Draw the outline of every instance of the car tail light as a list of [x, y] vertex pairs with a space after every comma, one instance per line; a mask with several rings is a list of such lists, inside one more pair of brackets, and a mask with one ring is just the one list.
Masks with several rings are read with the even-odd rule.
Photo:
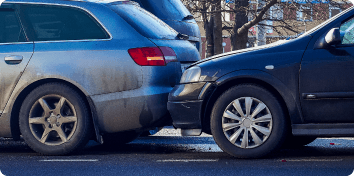
[[145, 66], [164, 66], [168, 63], [170, 62], [177, 61], [177, 58], [175, 53], [171, 48], [167, 47], [144, 47], [142, 48], [133, 48], [128, 50], [128, 52], [132, 58], [138, 65]]
[[166, 47], [159, 47], [161, 50], [164, 56], [166, 64], [170, 62], [175, 62], [177, 61], [177, 57], [175, 53], [172, 48]]

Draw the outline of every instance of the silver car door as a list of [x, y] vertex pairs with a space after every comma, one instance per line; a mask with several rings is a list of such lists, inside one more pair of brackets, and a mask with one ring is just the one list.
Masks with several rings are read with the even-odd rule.
[[33, 42], [27, 42], [24, 31], [16, 14], [15, 9], [8, 7], [3, 4], [0, 9], [0, 114], [1, 114], [14, 88], [26, 66], [31, 57], [33, 53]]

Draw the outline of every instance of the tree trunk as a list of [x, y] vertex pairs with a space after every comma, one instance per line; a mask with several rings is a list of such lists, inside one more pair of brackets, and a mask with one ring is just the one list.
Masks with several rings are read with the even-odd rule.
[[231, 42], [232, 50], [234, 50], [243, 49], [247, 47], [248, 35], [248, 30], [239, 30], [242, 26], [248, 22], [248, 20], [247, 13], [245, 9], [248, 9], [248, 0], [237, 0], [239, 1], [235, 1], [235, 7], [239, 7], [236, 9], [238, 9], [235, 14], [235, 23], [233, 27], [233, 31], [231, 35]]
[[212, 15], [209, 20], [204, 20], [204, 26], [206, 37], [207, 46], [206, 51], [206, 58], [209, 57], [213, 56], [214, 54], [214, 43], [213, 30], [214, 22], [214, 18]]
[[236, 50], [243, 49], [247, 47], [248, 37], [248, 33], [246, 32], [244, 33], [236, 33], [232, 35], [231, 36], [231, 40], [232, 50]]
[[223, 48], [222, 44], [223, 40], [222, 35], [222, 25], [221, 4], [221, 0], [217, 0], [217, 1], [214, 8], [215, 13], [214, 14], [214, 23], [213, 30], [214, 48], [214, 55], [223, 53]]

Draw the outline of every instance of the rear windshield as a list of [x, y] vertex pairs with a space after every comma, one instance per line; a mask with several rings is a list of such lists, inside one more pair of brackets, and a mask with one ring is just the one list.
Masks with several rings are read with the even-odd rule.
[[159, 18], [163, 20], [173, 20], [182, 21], [185, 16], [191, 15], [191, 14], [181, 1], [182, 0], [134, 0], [140, 3], [141, 4], [143, 8], [149, 11], [155, 15]]
[[155, 16], [149, 12], [136, 5], [132, 4], [115, 4], [110, 6], [112, 10], [116, 12], [119, 15], [137, 31], [144, 36], [148, 38], [157, 39], [173, 39], [177, 36], [177, 32], [172, 28]]

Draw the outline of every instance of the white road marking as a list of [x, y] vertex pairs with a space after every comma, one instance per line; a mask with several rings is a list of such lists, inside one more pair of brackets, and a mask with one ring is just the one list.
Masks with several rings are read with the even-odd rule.
[[38, 161], [45, 162], [96, 162], [100, 160], [96, 159], [52, 159], [50, 160], [40, 160]]
[[341, 137], [343, 138], [337, 137], [339, 138], [319, 138], [317, 139], [331, 140], [354, 140], [354, 138], [350, 137]]
[[[286, 159], [284, 160], [287, 162], [336, 162], [343, 161], [343, 159], [288, 159], [290, 160]], [[280, 161], [285, 161], [283, 160], [282, 160]]]
[[215, 159], [182, 159], [178, 160], [172, 159], [168, 159], [170, 160], [158, 160], [155, 162], [216, 162], [219, 160]]

